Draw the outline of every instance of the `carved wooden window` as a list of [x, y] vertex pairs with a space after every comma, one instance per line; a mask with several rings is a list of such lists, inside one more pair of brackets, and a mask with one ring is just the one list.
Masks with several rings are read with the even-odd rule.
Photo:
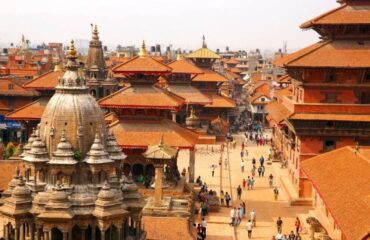
[[370, 83], [370, 71], [367, 71], [364, 76], [364, 78], [363, 82], [368, 83]]
[[338, 93], [334, 93], [330, 92], [331, 93], [323, 93], [324, 95], [324, 100], [321, 102], [330, 103], [337, 103], [338, 101]]
[[335, 82], [336, 80], [336, 76], [335, 72], [330, 71], [330, 72], [327, 73], [326, 82], [330, 82], [328, 83], [332, 82]]

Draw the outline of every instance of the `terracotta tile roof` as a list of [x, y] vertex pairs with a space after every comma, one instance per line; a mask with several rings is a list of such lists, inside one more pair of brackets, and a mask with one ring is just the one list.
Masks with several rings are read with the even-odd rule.
[[217, 72], [206, 68], [202, 68], [203, 74], [196, 75], [192, 80], [194, 82], [227, 82], [227, 78], [222, 75], [221, 74]]
[[104, 116], [104, 121], [105, 119], [106, 124], [109, 124], [118, 120], [119, 119], [116, 113], [115, 112], [111, 112], [109, 113]]
[[370, 41], [364, 41], [360, 44], [357, 40], [330, 40], [326, 41], [322, 41], [313, 45], [281, 58], [275, 62], [276, 65], [284, 67], [325, 67], [348, 68], [366, 68], [370, 67], [370, 63], [368, 60], [370, 57]]
[[280, 100], [281, 101], [284, 96], [292, 96], [293, 94], [292, 90], [292, 86], [290, 86], [285, 88], [279, 89], [275, 89], [274, 92], [274, 96]]
[[214, 93], [208, 93], [207, 96], [212, 100], [212, 104], [208, 104], [204, 107], [211, 108], [235, 108], [236, 106], [236, 105], [235, 101], [227, 97]]
[[191, 86], [192, 85], [178, 84], [170, 84], [167, 89], [168, 91], [172, 92], [177, 95], [184, 99], [185, 99], [185, 103], [192, 104], [199, 104], [201, 105], [210, 104], [212, 101], [209, 97], [196, 88]]
[[193, 64], [188, 61], [184, 59], [180, 59], [182, 60], [177, 60], [172, 62], [167, 65], [172, 68], [172, 73], [176, 73], [193, 74], [202, 74], [203, 72], [202, 70]]
[[1, 174], [0, 175], [0, 191], [3, 191], [7, 189], [8, 187], [9, 182], [11, 181], [16, 172], [17, 165], [21, 173], [23, 173], [23, 165], [21, 160], [1, 160], [0, 163]]
[[15, 110], [6, 115], [6, 119], [13, 120], [40, 120], [42, 116], [46, 106], [49, 101], [50, 98], [46, 97], [43, 97], [33, 102]]
[[219, 55], [207, 48], [201, 48], [197, 50], [187, 55], [186, 54], [186, 58], [195, 58], [193, 59], [200, 58], [219, 59], [222, 58]]
[[[17, 81], [10, 79], [0, 79], [0, 96], [16, 96], [33, 97], [38, 96], [41, 94], [39, 92], [32, 90], [25, 89], [25, 88], [20, 85], [18, 85]], [[10, 86], [14, 87], [11, 89], [9, 89]]]
[[231, 68], [230, 71], [234, 73], [240, 73], [243, 71], [241, 69], [237, 68]]
[[281, 123], [282, 121], [292, 115], [292, 112], [291, 112], [282, 104], [275, 101], [271, 102], [266, 105], [266, 112], [268, 113], [268, 117], [266, 117], [270, 120], [272, 120], [277, 124]]
[[234, 65], [239, 64], [239, 61], [234, 58], [232, 58], [227, 60], [226, 59], [225, 64], [230, 64]]
[[39, 73], [38, 69], [23, 69], [13, 68], [9, 68], [9, 73], [10, 75], [27, 76], [35, 76], [39, 74]]
[[369, 25], [370, 13], [370, 7], [368, 2], [364, 3], [359, 2], [356, 4], [348, 4], [346, 3], [335, 9], [321, 15], [302, 24], [300, 28], [310, 28], [314, 26], [325, 25]]
[[62, 76], [64, 72], [60, 70], [61, 71], [50, 71], [43, 74], [23, 84], [23, 87], [28, 89], [43, 90], [54, 90], [58, 83], [58, 78]]
[[230, 71], [231, 70], [226, 69], [225, 70], [224, 74], [226, 78], [235, 80], [236, 79], [240, 79], [240, 76], [239, 75], [235, 73]]
[[288, 75], [284, 75], [278, 79], [277, 80], [278, 83], [288, 83], [286, 84], [291, 83], [291, 77]]
[[121, 119], [111, 124], [110, 128], [116, 136], [118, 144], [123, 148], [146, 148], [150, 145], [154, 145], [159, 143], [163, 134], [164, 144], [174, 147], [185, 148], [193, 148], [198, 140], [198, 134], [171, 121], [167, 119], [147, 119], [133, 118], [131, 119]]
[[[271, 98], [262, 92], [258, 92], [253, 95], [249, 97], [249, 102], [252, 104], [259, 104], [264, 103], [262, 104], [268, 103], [268, 102], [270, 99]], [[264, 97], [268, 100], [266, 101], [258, 101], [261, 97]]]
[[259, 72], [255, 72], [251, 74], [250, 78], [250, 82], [253, 84], [258, 83], [256, 82], [262, 81], [262, 73]]
[[318, 193], [323, 200], [327, 208], [333, 217], [338, 226], [347, 239], [355, 240], [366, 239], [370, 233], [370, 223], [369, 219], [370, 213], [370, 190], [369, 186], [370, 180], [370, 159], [365, 156], [370, 156], [370, 149], [362, 146], [357, 154], [354, 148], [348, 146], [334, 150], [306, 160], [301, 163], [301, 168], [307, 176]]
[[118, 91], [100, 100], [99, 101], [100, 106], [108, 108], [138, 108], [145, 109], [143, 108], [162, 109], [179, 109], [185, 100], [160, 88], [155, 86], [139, 85], [136, 86], [129, 86]]
[[295, 120], [303, 120], [318, 121], [322, 120], [333, 121], [344, 121], [365, 122], [370, 122], [370, 114], [363, 115], [349, 114], [337, 114], [327, 113], [329, 114], [321, 113], [322, 114], [314, 113], [294, 113], [290, 118], [290, 119]]
[[166, 65], [160, 62], [149, 56], [139, 57], [141, 56], [137, 56], [129, 60], [120, 64], [112, 69], [112, 70], [115, 74], [119, 73], [123, 74], [138, 73], [169, 73], [173, 70], [172, 69]]

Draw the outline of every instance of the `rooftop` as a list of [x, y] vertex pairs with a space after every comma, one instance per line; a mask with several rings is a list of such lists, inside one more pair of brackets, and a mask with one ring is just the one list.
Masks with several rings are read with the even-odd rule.
[[192, 80], [194, 82], [227, 82], [227, 78], [222, 75], [221, 74], [217, 72], [206, 68], [202, 68], [203, 74], [196, 75]]
[[[347, 239], [365, 239], [370, 233], [370, 223], [369, 219], [370, 213], [370, 188], [368, 187], [370, 182], [370, 148], [366, 147], [360, 147], [358, 152], [352, 147], [347, 146], [339, 149], [334, 150], [306, 160], [302, 162], [302, 169], [305, 173], [320, 196], [340, 229]], [[325, 168], [322, 166], [331, 166]]]
[[50, 99], [49, 97], [43, 97], [31, 103], [19, 108], [12, 112], [6, 115], [6, 119], [13, 120], [40, 120], [48, 103]]
[[28, 89], [43, 90], [54, 90], [57, 85], [58, 85], [58, 81], [59, 77], [63, 76], [63, 71], [59, 70], [60, 71], [50, 71], [43, 74], [23, 84], [23, 87]]

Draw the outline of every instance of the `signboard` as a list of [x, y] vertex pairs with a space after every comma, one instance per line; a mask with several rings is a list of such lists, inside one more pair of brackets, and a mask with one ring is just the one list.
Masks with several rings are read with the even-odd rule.
[[10, 120], [6, 120], [4, 115], [0, 115], [0, 129], [5, 129], [3, 128], [2, 128], [5, 124], [5, 128], [7, 129], [20, 129], [21, 127], [21, 123], [17, 121]]

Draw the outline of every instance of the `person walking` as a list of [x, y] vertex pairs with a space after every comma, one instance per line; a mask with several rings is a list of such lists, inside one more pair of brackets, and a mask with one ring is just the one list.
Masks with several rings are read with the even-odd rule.
[[241, 145], [242, 153], [244, 150], [245, 146], [244, 141], [243, 141]]
[[253, 178], [255, 176], [255, 172], [256, 168], [253, 166], [251, 170], [251, 174]]
[[252, 164], [255, 168], [256, 163], [256, 159], [254, 157], [252, 160]]
[[251, 187], [251, 190], [255, 189], [254, 188], [255, 180], [253, 176], [250, 181], [251, 181], [251, 185], [250, 183]]
[[203, 217], [201, 223], [202, 230], [202, 234], [203, 238], [206, 238], [206, 233], [207, 223], [205, 219]]
[[231, 209], [230, 210], [230, 221], [231, 219], [230, 225], [233, 226], [234, 224], [235, 209], [233, 208]]
[[263, 166], [261, 166], [261, 173], [262, 177], [264, 177], [265, 169], [265, 167]]
[[242, 204], [244, 215], [246, 212], [246, 206], [245, 202], [242, 202]]
[[239, 201], [241, 199], [242, 191], [242, 187], [241, 189], [240, 184], [237, 189], [237, 197]]
[[248, 157], [249, 153], [247, 149], [245, 149], [245, 156]]
[[247, 181], [247, 189], [250, 190], [251, 182], [250, 176], [248, 176]]
[[278, 233], [282, 233], [282, 230], [283, 222], [281, 218], [282, 217], [278, 217], [277, 222], [276, 220], [276, 225]]
[[237, 226], [241, 223], [243, 215], [242, 214], [242, 208], [239, 206], [237, 210], [237, 217], [236, 226]]
[[229, 208], [229, 205], [231, 198], [228, 192], [226, 192], [225, 195], [225, 199], [227, 208]]
[[244, 173], [245, 164], [244, 159], [242, 159], [240, 164], [241, 168], [241, 172]]
[[225, 168], [227, 168], [228, 164], [228, 159], [226, 157], [224, 161]]
[[243, 149], [240, 153], [240, 157], [243, 158], [244, 157], [244, 153]]
[[269, 187], [272, 188], [273, 186], [273, 178], [274, 178], [272, 174], [270, 174], [269, 177]]
[[247, 224], [246, 222], [246, 229], [248, 233], [248, 238], [251, 239], [252, 237], [252, 232], [253, 226], [251, 220], [248, 220]]
[[299, 218], [297, 216], [295, 222], [296, 234], [298, 235], [301, 230], [301, 223]]
[[212, 172], [212, 177], [214, 177], [215, 170], [217, 167], [217, 165], [216, 164], [212, 164], [211, 166]]
[[253, 225], [253, 227], [256, 227], [256, 212], [252, 209], [250, 213], [250, 219]]
[[258, 170], [258, 174], [260, 178], [262, 175], [262, 168], [263, 167], [259, 166], [257, 172]]
[[260, 164], [260, 166], [264, 166], [264, 161], [265, 161], [263, 156], [261, 156], [259, 160]]
[[223, 190], [221, 190], [220, 193], [220, 201], [222, 207], [224, 204], [225, 195]]
[[278, 199], [279, 192], [276, 186], [273, 191], [274, 193], [274, 198], [276, 202]]
[[246, 184], [246, 180], [244, 179], [243, 178], [242, 183], [243, 188], [245, 191]]
[[204, 238], [202, 234], [202, 227], [200, 222], [197, 226], [197, 240], [204, 240]]

